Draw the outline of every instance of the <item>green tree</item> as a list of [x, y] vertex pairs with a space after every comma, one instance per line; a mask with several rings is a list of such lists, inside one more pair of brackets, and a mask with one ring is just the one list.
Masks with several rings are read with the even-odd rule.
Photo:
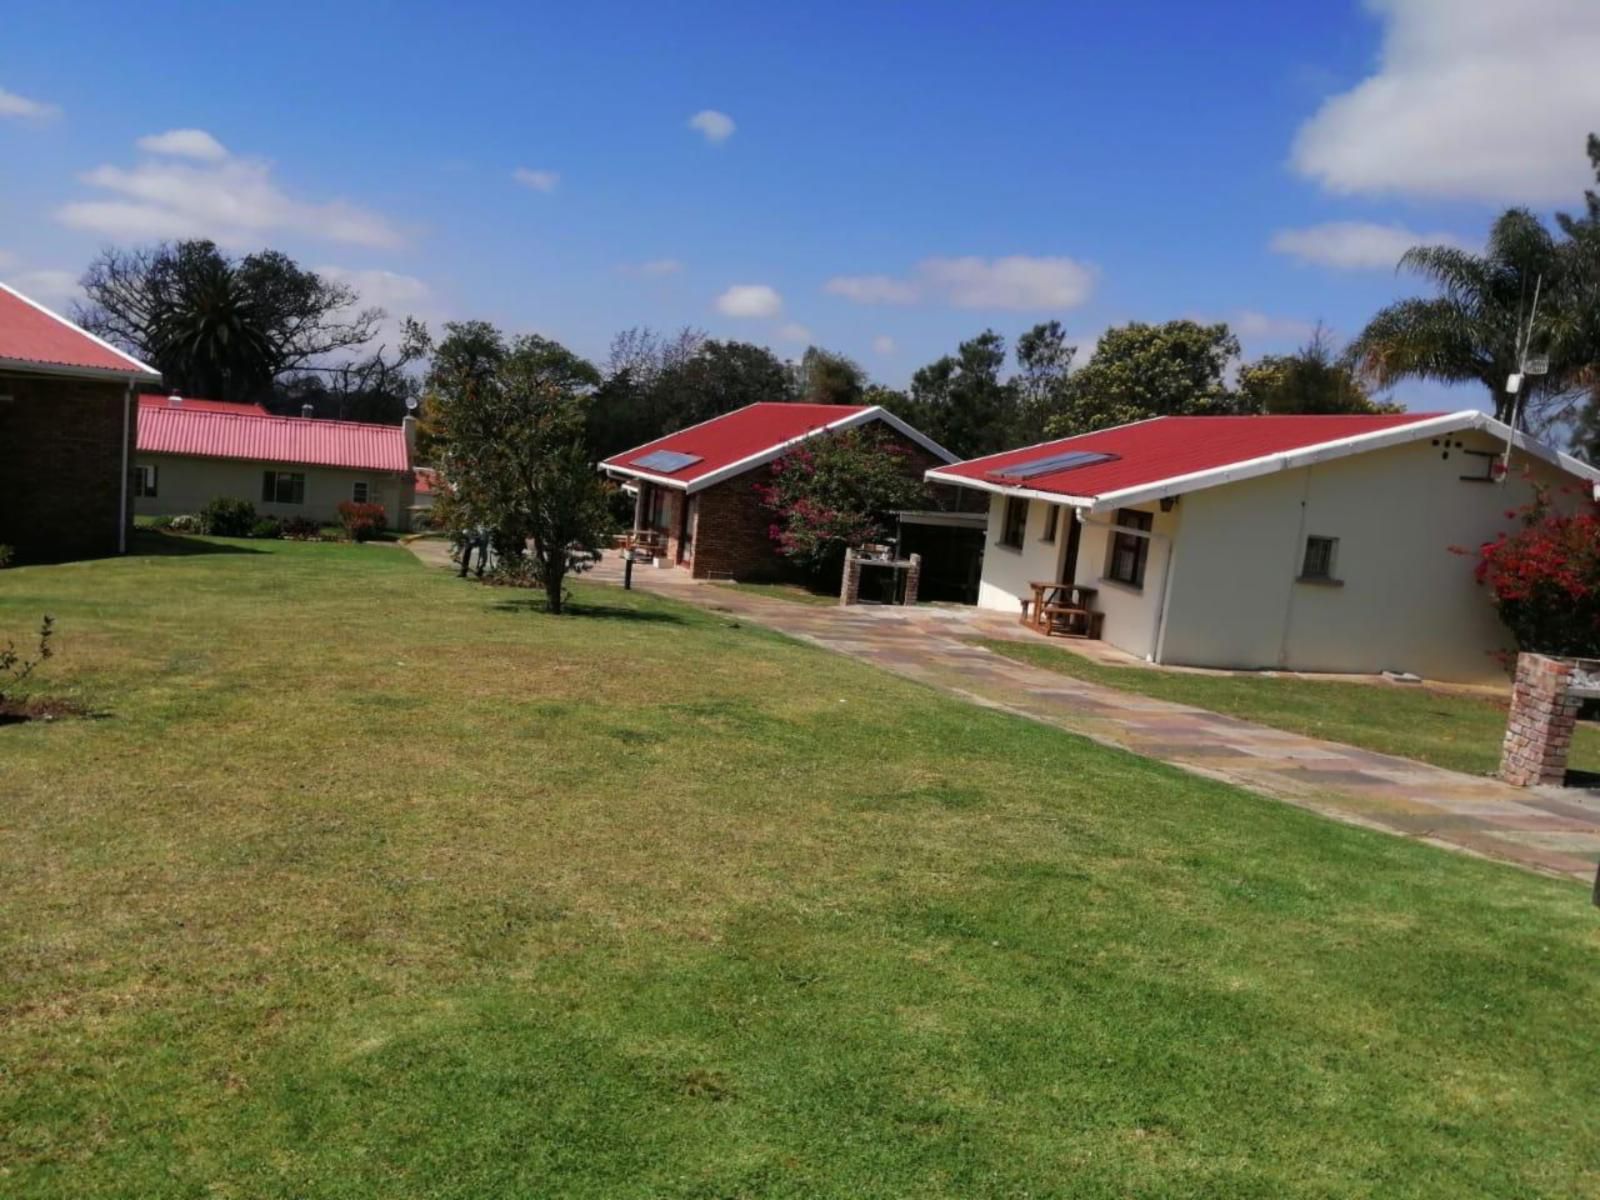
[[656, 395], [652, 404], [667, 424], [662, 433], [730, 412], [756, 402], [784, 402], [794, 399], [790, 371], [768, 348], [735, 341], [705, 340], [689, 357], [664, 365], [653, 385]]
[[87, 329], [138, 356], [162, 371], [167, 387], [199, 397], [258, 402], [270, 399], [276, 381], [291, 373], [318, 369], [369, 343], [385, 314], [378, 308], [355, 309], [358, 299], [354, 289], [302, 268], [280, 252], [268, 250], [233, 260], [209, 241], [190, 240], [139, 250], [106, 249], [90, 266], [81, 282], [88, 301], [75, 307], [74, 318]]
[[[1434, 283], [1438, 295], [1401, 300], [1378, 311], [1352, 345], [1351, 352], [1363, 376], [1383, 387], [1407, 378], [1480, 383], [1488, 391], [1496, 418], [1508, 422], [1517, 408], [1534, 428], [1563, 415], [1564, 403], [1574, 397], [1595, 361], [1594, 348], [1586, 336], [1581, 271], [1583, 240], [1560, 240], [1530, 211], [1512, 208], [1494, 221], [1484, 254], [1448, 246], [1418, 246], [1404, 253], [1399, 266]], [[1520, 398], [1507, 390], [1507, 379], [1519, 371], [1524, 335], [1536, 289], [1539, 294], [1538, 316], [1526, 340], [1531, 353], [1550, 357], [1548, 374], [1526, 378]]]
[[927, 491], [906, 449], [876, 424], [812, 438], [773, 463], [770, 483], [759, 488], [763, 505], [774, 515], [773, 538], [780, 553], [814, 578], [836, 577], [846, 548], [884, 539], [894, 511], [928, 507]]
[[1203, 325], [1186, 319], [1155, 325], [1135, 322], [1105, 332], [1088, 362], [1067, 378], [1058, 410], [1047, 420], [1047, 432], [1053, 436], [1066, 436], [1158, 416], [1227, 414], [1238, 411], [1238, 400], [1225, 383], [1228, 366], [1239, 356], [1239, 342], [1225, 324]]
[[898, 413], [934, 440], [962, 458], [977, 457], [1007, 448], [1011, 444], [1017, 409], [1017, 391], [1010, 381], [1000, 378], [1006, 359], [1005, 339], [990, 329], [960, 344], [956, 356], [947, 355], [918, 370], [912, 377], [909, 400], [910, 413]]
[[563, 612], [565, 578], [593, 566], [612, 527], [606, 487], [594, 470], [584, 438], [589, 391], [599, 376], [592, 366], [551, 340], [531, 335], [508, 344], [494, 327], [476, 322], [448, 327], [429, 377], [432, 423], [451, 497], [447, 509], [453, 527], [483, 525], [495, 530], [502, 545], [515, 550], [526, 544], [533, 578], [544, 590], [550, 613]]
[[1019, 373], [1013, 378], [1017, 394], [1017, 425], [1013, 439], [1016, 444], [1029, 444], [1043, 439], [1049, 418], [1062, 407], [1072, 362], [1078, 348], [1067, 343], [1065, 330], [1059, 321], [1052, 320], [1035, 325], [1018, 337], [1015, 353]]
[[1347, 362], [1340, 360], [1325, 329], [1319, 323], [1304, 346], [1289, 355], [1266, 355], [1240, 368], [1238, 378], [1239, 407], [1244, 411], [1274, 414], [1327, 414], [1399, 411], [1398, 406], [1373, 402], [1366, 387]]
[[848, 357], [811, 345], [805, 352], [797, 368], [795, 398], [808, 403], [847, 405], [860, 404], [868, 382], [865, 373], [859, 365]]

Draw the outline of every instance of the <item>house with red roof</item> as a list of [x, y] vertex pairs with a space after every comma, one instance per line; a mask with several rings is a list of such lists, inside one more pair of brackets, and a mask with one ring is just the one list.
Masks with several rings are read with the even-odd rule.
[[952, 464], [956, 456], [880, 406], [791, 403], [755, 403], [607, 458], [599, 465], [606, 475], [623, 481], [635, 495], [634, 531], [652, 536], [665, 563], [690, 569], [694, 577], [750, 580], [783, 575], [785, 563], [775, 550], [770, 532], [774, 517], [761, 504], [758, 488], [770, 478], [771, 464], [809, 439], [846, 430], [878, 425], [906, 450], [907, 469], [919, 474], [929, 467]]
[[19, 561], [47, 561], [125, 553], [132, 517], [129, 466], [134, 451], [138, 413], [135, 397], [139, 389], [161, 383], [158, 372], [4, 284], [0, 284], [0, 472], [6, 480], [5, 497], [0, 502], [0, 544], [12, 547]]
[[1158, 664], [1343, 673], [1409, 672], [1437, 680], [1484, 682], [1505, 679], [1496, 653], [1511, 647], [1485, 592], [1474, 581], [1474, 559], [1452, 548], [1475, 548], [1514, 524], [1507, 512], [1531, 500], [1537, 485], [1574, 498], [1593, 489], [1600, 472], [1475, 410], [1450, 413], [1161, 417], [929, 470], [926, 478], [988, 494], [989, 516], [978, 603], [983, 607], [1027, 615], [1046, 629], [1095, 635], [1131, 654]]
[[390, 529], [409, 529], [416, 487], [412, 461], [416, 421], [408, 417], [402, 426], [314, 419], [308, 406], [299, 418], [275, 415], [258, 406], [146, 393], [139, 397], [136, 453], [133, 468], [134, 507], [139, 515], [172, 515], [197, 512], [213, 499], [224, 497], [250, 500], [260, 514], [282, 518], [300, 516], [326, 524], [338, 521], [338, 505], [345, 501], [382, 504]]

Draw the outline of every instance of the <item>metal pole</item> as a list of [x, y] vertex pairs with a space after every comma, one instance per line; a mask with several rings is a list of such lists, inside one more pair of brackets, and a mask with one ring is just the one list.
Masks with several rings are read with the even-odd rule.
[[631, 585], [634, 562], [634, 553], [632, 549], [624, 551], [624, 590], [631, 590]]

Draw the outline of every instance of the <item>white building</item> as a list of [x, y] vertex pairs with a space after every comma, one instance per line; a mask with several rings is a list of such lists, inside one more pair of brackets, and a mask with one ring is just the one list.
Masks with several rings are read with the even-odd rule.
[[1515, 526], [1506, 512], [1530, 501], [1538, 484], [1570, 503], [1591, 492], [1600, 471], [1517, 433], [1505, 475], [1500, 470], [1512, 431], [1480, 413], [1157, 418], [930, 470], [926, 478], [992, 494], [978, 605], [1018, 613], [1038, 582], [1083, 585], [1108, 643], [1159, 664], [1352, 673], [1407, 671], [1438, 680], [1488, 682], [1505, 677], [1495, 653], [1511, 646], [1485, 591], [1473, 578], [1475, 548]]

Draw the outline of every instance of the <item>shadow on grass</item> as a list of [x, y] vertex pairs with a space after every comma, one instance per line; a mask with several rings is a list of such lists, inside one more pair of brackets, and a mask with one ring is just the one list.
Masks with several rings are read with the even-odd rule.
[[[683, 618], [675, 613], [569, 602], [563, 607], [562, 618], [585, 619], [610, 619], [651, 623], [684, 624]], [[536, 596], [516, 596], [497, 601], [490, 606], [492, 610], [502, 612], [530, 613], [544, 615], [548, 612], [543, 594]]]
[[136, 530], [129, 547], [129, 554], [135, 556], [177, 556], [219, 554], [261, 554], [266, 552], [252, 547], [207, 541], [180, 534], [173, 534], [150, 530]]

